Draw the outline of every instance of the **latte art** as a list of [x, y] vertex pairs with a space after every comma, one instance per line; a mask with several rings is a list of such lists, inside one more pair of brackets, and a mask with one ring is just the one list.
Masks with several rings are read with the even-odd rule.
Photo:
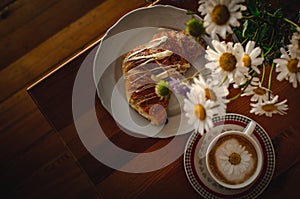
[[226, 135], [220, 138], [212, 149], [209, 154], [209, 165], [211, 170], [218, 179], [228, 184], [238, 184], [242, 183], [251, 177], [255, 173], [257, 165], [258, 160], [256, 151], [254, 147], [250, 141], [242, 136], [234, 134]]

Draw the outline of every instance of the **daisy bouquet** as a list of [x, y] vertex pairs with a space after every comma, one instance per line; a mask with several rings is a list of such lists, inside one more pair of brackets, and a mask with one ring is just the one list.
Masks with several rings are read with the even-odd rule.
[[[200, 43], [204, 34], [208, 36], [213, 40], [204, 53], [206, 61], [205, 68], [211, 72], [209, 77], [203, 78], [199, 72], [187, 81], [175, 79], [171, 81], [169, 86], [176, 92], [185, 96], [184, 101], [184, 110], [190, 124], [194, 125], [195, 130], [201, 134], [213, 127], [212, 117], [217, 114], [225, 114], [227, 105], [231, 101], [244, 96], [250, 96], [251, 113], [270, 117], [274, 114], [279, 114], [284, 115], [288, 109], [287, 99], [280, 99], [279, 95], [272, 92], [271, 87], [271, 75], [277, 75], [277, 81], [288, 80], [296, 90], [300, 81], [300, 27], [293, 21], [297, 21], [299, 17], [299, 12], [294, 15], [290, 14], [290, 19], [285, 16], [283, 10], [272, 8], [268, 1], [258, 0], [200, 0], [198, 11], [188, 11], [188, 14], [198, 14], [203, 17], [203, 21], [193, 18], [187, 22], [186, 32], [194, 37]], [[228, 99], [229, 87], [240, 90], [236, 96]], [[269, 74], [266, 74], [266, 67], [269, 67]]]

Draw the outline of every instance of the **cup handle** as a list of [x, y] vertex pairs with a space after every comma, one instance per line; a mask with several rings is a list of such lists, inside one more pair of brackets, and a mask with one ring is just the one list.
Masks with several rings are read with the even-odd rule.
[[256, 122], [252, 120], [251, 120], [243, 131], [243, 133], [247, 134], [249, 136], [253, 133], [256, 126]]

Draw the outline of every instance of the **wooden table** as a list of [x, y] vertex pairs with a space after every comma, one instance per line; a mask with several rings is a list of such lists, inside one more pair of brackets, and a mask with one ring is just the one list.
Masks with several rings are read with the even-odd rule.
[[[87, 61], [91, 64], [99, 42], [94, 40], [94, 42], [68, 60], [56, 69], [30, 87], [28, 91], [44, 115], [61, 137], [74, 156], [81, 168], [89, 177], [96, 188], [101, 198], [161, 198], [165, 197], [172, 198], [199, 198], [198, 193], [193, 189], [188, 180], [185, 173], [183, 163], [183, 156], [181, 156], [168, 166], [158, 170], [145, 173], [130, 173], [117, 170], [109, 167], [97, 160], [90, 154], [82, 143], [77, 133], [72, 114], [72, 92], [75, 79], [83, 61]], [[275, 115], [271, 119], [263, 116], [259, 117], [249, 113], [250, 107], [248, 102], [249, 98], [244, 98], [231, 102], [228, 106], [227, 112], [237, 113], [245, 115], [257, 121], [268, 133], [270, 137], [274, 140], [285, 132], [299, 133], [300, 126], [298, 120], [300, 107], [299, 102], [300, 94], [299, 89], [293, 89], [289, 83], [276, 81], [274, 76], [272, 89], [274, 93], [288, 99], [289, 110], [288, 115], [284, 116]], [[102, 105], [96, 93], [92, 93], [95, 100], [95, 107], [88, 107], [86, 110], [86, 131], [88, 132], [93, 120], [89, 120], [89, 112], [95, 108], [98, 121], [110, 141], [124, 149], [138, 153], [154, 151], [168, 144], [173, 139], [156, 139], [152, 138], [142, 139], [130, 136], [123, 132], [116, 124], [111, 116]], [[276, 176], [271, 182], [268, 188], [262, 193], [261, 198], [280, 198], [285, 197], [292, 198], [299, 193], [298, 185], [300, 182], [300, 161], [296, 161], [286, 160], [294, 163], [285, 165], [281, 163], [285, 161], [281, 153], [280, 159], [275, 160], [284, 167], [276, 168]], [[171, 4], [183, 8], [196, 10], [197, 6], [197, 1], [176, 1], [167, 0], [159, 2], [163, 4]], [[95, 91], [95, 87], [93, 79], [92, 63], [88, 69], [87, 69], [90, 79], [87, 83], [87, 93]], [[182, 145], [177, 147], [185, 148], [184, 147], [189, 135], [186, 135], [181, 138]], [[295, 159], [299, 160], [299, 155], [295, 157]], [[293, 130], [289, 130], [291, 126]]]

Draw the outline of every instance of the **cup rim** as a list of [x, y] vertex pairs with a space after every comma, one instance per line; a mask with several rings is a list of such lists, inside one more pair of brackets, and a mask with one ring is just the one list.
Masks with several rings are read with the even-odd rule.
[[[260, 172], [261, 173], [263, 162], [263, 157], [261, 148], [258, 143], [252, 136], [237, 130], [228, 130], [230, 131], [226, 131], [218, 135], [212, 140], [207, 149], [206, 154], [205, 161], [207, 169], [210, 175], [217, 183], [226, 188], [233, 189], [239, 189], [244, 188], [248, 186], [254, 182], [259, 176]], [[245, 181], [243, 183], [237, 184], [229, 184], [222, 181], [217, 178], [212, 172], [208, 164], [208, 156], [211, 149], [217, 141], [217, 140], [226, 135], [228, 135], [229, 134], [237, 134], [242, 136], [249, 140], [253, 145], [257, 153], [257, 156], [258, 160], [256, 169], [253, 175]]]

